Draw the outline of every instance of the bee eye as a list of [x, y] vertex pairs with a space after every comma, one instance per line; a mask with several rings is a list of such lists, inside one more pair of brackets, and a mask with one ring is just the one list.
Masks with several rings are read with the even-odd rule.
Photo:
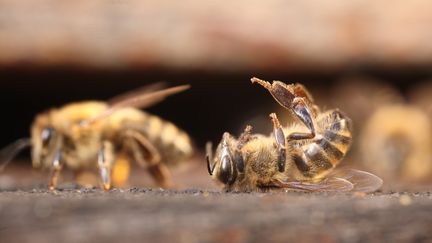
[[48, 144], [53, 135], [54, 131], [54, 129], [49, 127], [44, 129], [43, 129], [41, 133], [41, 139], [44, 146]]
[[233, 173], [234, 175], [234, 170], [233, 165], [231, 159], [228, 155], [224, 155], [222, 159], [219, 173], [218, 177], [221, 182], [225, 184], [231, 184], [233, 183], [235, 178], [234, 179]]

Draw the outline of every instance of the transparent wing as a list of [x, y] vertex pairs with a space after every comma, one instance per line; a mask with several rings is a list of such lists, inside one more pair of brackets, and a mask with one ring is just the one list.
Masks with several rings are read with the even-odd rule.
[[112, 98], [107, 102], [109, 105], [113, 105], [138, 96], [151, 93], [157, 91], [157, 90], [161, 90], [167, 87], [167, 84], [164, 82], [159, 82], [147, 85], [146, 85], [133, 90], [116, 96]]
[[376, 191], [377, 190], [382, 186], [383, 182], [383, 180], [377, 176], [371, 173], [364, 171], [353, 169], [339, 169], [332, 173], [332, 176], [334, 176], [345, 179], [351, 182], [354, 186], [355, 187], [351, 190], [354, 192], [363, 192], [367, 193]]
[[287, 182], [278, 180], [274, 182], [275, 185], [282, 188], [288, 188], [293, 189], [310, 191], [319, 192], [342, 192], [351, 191], [355, 186], [349, 181], [343, 178], [333, 177], [328, 177], [319, 182], [315, 183], [311, 183], [295, 181], [291, 181]]
[[190, 85], [182, 85], [155, 91], [156, 87], [157, 89], [163, 86], [157, 84], [150, 87], [151, 92], [149, 92], [149, 86], [144, 87], [134, 91], [118, 96], [114, 98], [108, 102], [109, 108], [100, 114], [88, 120], [85, 120], [80, 123], [81, 126], [89, 125], [112, 114], [118, 110], [128, 107], [139, 108], [146, 108], [157, 103], [162, 101], [169, 96], [186, 90], [190, 88]]

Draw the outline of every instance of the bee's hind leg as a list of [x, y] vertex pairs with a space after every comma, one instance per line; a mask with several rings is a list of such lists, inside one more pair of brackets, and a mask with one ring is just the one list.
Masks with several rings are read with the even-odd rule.
[[101, 148], [100, 148], [98, 156], [98, 163], [99, 171], [101, 178], [102, 182], [102, 186], [105, 191], [108, 191], [111, 187], [111, 175], [112, 167], [114, 159], [113, 147], [112, 143], [108, 141], [104, 141]]
[[293, 99], [292, 109], [295, 114], [306, 126], [309, 129], [310, 133], [301, 133], [297, 132], [295, 133], [289, 134], [289, 139], [298, 140], [306, 139], [310, 139], [315, 137], [315, 128], [313, 122], [312, 116], [312, 112], [311, 110], [315, 108], [310, 108], [306, 101], [305, 102], [304, 98], [297, 97]]
[[270, 116], [272, 120], [273, 124], [273, 131], [276, 142], [278, 149], [278, 169], [281, 173], [285, 170], [286, 158], [286, 138], [282, 128], [276, 114], [271, 112]]
[[54, 159], [52, 163], [51, 174], [49, 184], [49, 189], [52, 190], [56, 189], [58, 183], [58, 179], [60, 175], [61, 171], [63, 167], [63, 164], [61, 160], [61, 151], [57, 151], [55, 155]]
[[171, 176], [171, 174], [169, 170], [164, 164], [161, 163], [156, 165], [148, 167], [148, 170], [149, 172], [159, 185], [163, 188], [167, 188], [172, 187]]
[[313, 101], [312, 97], [305, 87], [301, 84], [287, 85], [279, 81], [273, 81], [273, 84], [255, 77], [251, 79], [252, 83], [258, 83], [270, 92], [275, 100], [282, 106], [287, 109], [293, 112], [306, 126], [309, 129], [310, 133], [293, 133], [289, 135], [290, 139], [298, 140], [305, 139], [310, 139], [315, 137], [315, 128], [313, 122], [313, 117], [318, 110], [317, 106], [313, 105]]
[[142, 167], [148, 168], [147, 169], [158, 185], [164, 188], [172, 187], [171, 175], [169, 170], [165, 164], [161, 163], [161, 157], [159, 152], [153, 144], [143, 135], [137, 131], [129, 130], [126, 135], [130, 138], [130, 149], [136, 162]]

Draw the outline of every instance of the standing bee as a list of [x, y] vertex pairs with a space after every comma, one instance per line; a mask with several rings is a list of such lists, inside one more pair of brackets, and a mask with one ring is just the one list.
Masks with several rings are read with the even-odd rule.
[[[31, 127], [31, 139], [22, 139], [5, 149], [7, 155], [6, 162], [10, 161], [17, 152], [27, 146], [32, 146], [32, 164], [34, 168], [47, 169], [51, 171], [49, 186], [51, 190], [56, 188], [59, 175], [65, 167], [77, 173], [91, 169], [98, 169], [101, 179], [101, 185], [104, 190], [110, 190], [112, 183], [112, 174], [123, 173], [127, 179], [129, 172], [117, 172], [116, 164], [124, 164], [125, 160], [133, 160], [146, 169], [160, 186], [165, 187], [170, 186], [170, 175], [166, 165], [176, 164], [190, 156], [192, 152], [191, 142], [187, 134], [179, 129], [173, 124], [155, 116], [139, 110], [150, 106], [161, 101], [169, 96], [184, 91], [190, 87], [186, 85], [163, 89], [161, 82], [117, 97], [107, 102], [93, 101], [80, 102], [69, 104], [57, 109], [52, 109], [37, 116]], [[117, 170], [125, 170], [123, 165]]]
[[207, 143], [207, 162], [209, 174], [215, 179], [224, 184], [226, 191], [264, 191], [270, 188], [287, 188], [312, 191], [349, 191], [353, 190], [367, 192], [374, 191], [382, 185], [381, 179], [369, 173], [356, 170], [347, 170], [341, 174], [331, 173], [333, 169], [342, 159], [349, 149], [351, 142], [351, 121], [338, 110], [332, 110], [321, 112], [318, 107], [314, 105], [312, 97], [302, 84], [292, 84], [288, 85], [279, 81], [275, 81], [271, 84], [257, 78], [251, 78], [252, 83], [258, 83], [268, 90], [276, 101], [281, 105], [292, 112], [303, 124], [296, 123], [286, 127], [281, 126], [275, 113], [270, 114], [274, 129], [272, 135], [268, 136], [251, 133], [252, 126], [248, 126], [238, 139], [226, 132], [216, 150], [215, 156], [213, 158], [211, 144]]

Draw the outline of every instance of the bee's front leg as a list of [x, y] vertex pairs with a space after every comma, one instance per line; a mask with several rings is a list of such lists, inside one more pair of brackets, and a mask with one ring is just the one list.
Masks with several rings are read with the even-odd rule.
[[248, 142], [253, 139], [255, 138], [251, 135], [252, 127], [251, 125], [247, 125], [244, 130], [240, 135], [238, 139], [237, 148], [240, 149]]
[[274, 129], [273, 130], [274, 135], [278, 149], [278, 169], [281, 173], [285, 170], [286, 158], [286, 138], [282, 128], [276, 114], [272, 113], [270, 116], [272, 120]]
[[112, 143], [108, 141], [104, 141], [99, 151], [98, 156], [98, 162], [99, 172], [101, 177], [103, 189], [107, 192], [111, 187], [111, 173], [112, 167], [114, 160], [114, 156], [113, 147]]
[[58, 150], [55, 155], [54, 159], [52, 163], [50, 180], [49, 184], [49, 188], [50, 190], [54, 190], [57, 187], [58, 181], [59, 176], [63, 167], [63, 164], [61, 160], [61, 152], [62, 151]]
[[241, 151], [242, 147], [251, 140], [255, 138], [251, 135], [252, 127], [253, 126], [247, 125], [244, 130], [242, 134], [239, 137], [236, 148], [234, 152], [234, 160], [236, 163], [238, 171], [243, 173], [244, 171], [245, 164], [244, 161]]

